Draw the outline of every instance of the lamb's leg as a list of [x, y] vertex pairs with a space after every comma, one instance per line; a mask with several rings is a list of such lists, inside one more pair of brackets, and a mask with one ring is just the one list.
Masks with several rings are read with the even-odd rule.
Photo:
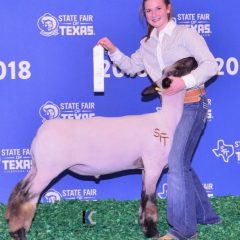
[[158, 215], [158, 211], [156, 201], [156, 186], [159, 178], [161, 174], [163, 168], [160, 166], [158, 167], [160, 168], [153, 171], [153, 169], [146, 169], [145, 167], [145, 171], [143, 183], [144, 184], [141, 197], [141, 205], [139, 211], [139, 222], [146, 237], [159, 237], [159, 233], [157, 229]]
[[38, 171], [33, 167], [33, 168], [25, 178], [20, 182], [16, 186], [12, 192], [9, 199], [5, 215], [8, 225], [10, 235], [16, 240], [26, 240], [26, 233], [30, 228], [33, 218], [35, 214], [37, 202], [41, 193], [47, 186], [54, 177], [57, 175], [49, 172], [47, 178], [41, 176], [46, 175], [46, 170], [43, 175], [42, 173]]
[[145, 194], [145, 184], [144, 182], [145, 172], [143, 168], [142, 173], [142, 187], [141, 198], [141, 202], [140, 204], [138, 216], [140, 217], [138, 217], [139, 223], [142, 227], [144, 222], [143, 209], [145, 205], [143, 202], [143, 201]]

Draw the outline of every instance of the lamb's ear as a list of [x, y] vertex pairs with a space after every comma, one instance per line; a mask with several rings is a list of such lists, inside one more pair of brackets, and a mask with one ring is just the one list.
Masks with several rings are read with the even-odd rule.
[[158, 89], [158, 87], [156, 83], [153, 83], [153, 84], [147, 87], [143, 90], [141, 94], [143, 97], [148, 96], [150, 96], [158, 93], [157, 87]]

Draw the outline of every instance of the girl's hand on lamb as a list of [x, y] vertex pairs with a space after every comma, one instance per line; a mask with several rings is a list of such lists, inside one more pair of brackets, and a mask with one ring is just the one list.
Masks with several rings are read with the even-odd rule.
[[172, 80], [171, 84], [169, 88], [163, 90], [162, 93], [162, 94], [167, 95], [173, 95], [187, 88], [186, 87], [186, 86], [183, 79], [181, 77], [177, 77], [171, 76], [168, 78]]

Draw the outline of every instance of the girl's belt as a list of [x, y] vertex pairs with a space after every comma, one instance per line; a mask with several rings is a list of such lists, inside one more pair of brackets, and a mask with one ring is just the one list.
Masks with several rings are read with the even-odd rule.
[[199, 97], [202, 95], [206, 95], [206, 91], [205, 88], [195, 88], [197, 89], [193, 89], [186, 91], [186, 92], [184, 100], [184, 103], [192, 103], [199, 102], [201, 98]]

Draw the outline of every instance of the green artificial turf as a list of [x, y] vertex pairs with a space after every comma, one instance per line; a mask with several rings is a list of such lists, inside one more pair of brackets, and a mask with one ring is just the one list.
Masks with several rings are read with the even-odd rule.
[[[63, 201], [52, 204], [39, 204], [38, 209], [31, 228], [27, 235], [27, 240], [104, 240], [138, 240], [145, 239], [138, 223], [138, 213], [139, 201], [121, 201], [107, 200], [105, 201]], [[209, 226], [199, 225], [199, 240], [240, 240], [240, 197], [229, 197], [221, 197], [210, 199], [217, 212], [221, 217], [222, 223], [218, 225], [213, 225]], [[167, 231], [168, 227], [166, 220], [166, 200], [158, 200], [159, 220], [158, 228], [162, 236]], [[6, 207], [0, 203], [0, 240], [10, 240], [7, 230], [7, 225], [4, 218], [4, 214]], [[97, 223], [93, 225], [83, 223], [83, 211], [88, 210], [97, 212], [92, 218]]]

